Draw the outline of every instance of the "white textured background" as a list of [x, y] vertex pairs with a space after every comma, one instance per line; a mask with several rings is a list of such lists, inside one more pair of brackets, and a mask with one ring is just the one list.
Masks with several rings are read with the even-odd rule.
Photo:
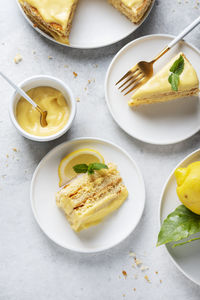
[[[189, 153], [200, 147], [200, 133], [182, 143], [171, 146], [154, 146], [142, 143], [131, 138], [116, 125], [110, 115], [106, 106], [104, 96], [104, 79], [107, 68], [111, 60], [118, 50], [128, 42], [142, 35], [154, 33], [167, 33], [176, 34], [200, 14], [200, 8], [195, 8], [197, 0], [158, 0], [150, 16], [137, 32], [121, 42], [103, 49], [86, 51], [69, 49], [53, 44], [35, 32], [26, 22], [19, 11], [14, 0], [1, 1], [0, 16], [0, 69], [17, 82], [23, 81], [26, 77], [38, 74], [47, 74], [57, 76], [70, 85], [76, 97], [80, 97], [77, 116], [74, 125], [68, 133], [57, 141], [41, 144], [24, 139], [15, 130], [11, 124], [8, 114], [8, 104], [13, 90], [0, 78], [1, 103], [0, 112], [0, 300], [19, 299], [46, 299], [51, 300], [70, 299], [115, 299], [149, 299], [156, 300], [183, 299], [200, 300], [200, 288], [184, 277], [174, 266], [163, 247], [157, 248], [155, 246], [158, 230], [158, 202], [162, 187], [172, 168]], [[147, 196], [145, 209], [143, 217], [135, 232], [124, 242], [115, 248], [103, 253], [92, 255], [82, 255], [66, 251], [51, 243], [38, 227], [34, 219], [30, 208], [29, 191], [31, 178], [35, 168], [44, 155], [56, 145], [71, 138], [89, 136], [105, 138], [117, 143], [128, 151], [134, 158], [140, 167], [145, 179]], [[131, 259], [128, 255], [129, 250], [133, 250], [150, 269], [147, 273], [151, 281], [151, 285], [144, 280], [144, 274], [131, 267]], [[200, 48], [200, 27], [192, 32], [186, 39]], [[23, 61], [19, 65], [14, 64], [13, 59], [18, 52], [23, 56]], [[121, 273], [123, 269], [127, 271], [128, 276], [125, 280]], [[74, 78], [73, 71], [78, 72], [78, 78]], [[96, 79], [89, 86], [87, 82], [92, 79]], [[16, 148], [19, 152], [14, 152], [11, 148]], [[134, 279], [134, 274], [138, 274], [138, 279]], [[53, 56], [52, 60], [48, 60], [48, 56]], [[156, 276], [155, 271], [160, 272]], [[68, 64], [68, 68], [63, 67]]]

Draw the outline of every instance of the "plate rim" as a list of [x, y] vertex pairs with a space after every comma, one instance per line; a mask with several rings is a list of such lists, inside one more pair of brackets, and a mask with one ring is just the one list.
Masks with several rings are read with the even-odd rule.
[[[183, 158], [173, 169], [170, 173], [165, 182], [161, 191], [160, 197], [159, 199], [158, 218], [159, 230], [161, 227], [162, 222], [161, 217], [161, 213], [163, 201], [163, 196], [167, 187], [169, 183], [169, 182], [174, 174], [176, 168], [183, 164], [185, 161], [197, 153], [200, 152], [200, 148], [198, 148]], [[184, 271], [182, 267], [178, 264], [174, 258], [170, 253], [167, 248], [166, 243], [164, 246], [167, 253], [171, 260], [177, 268], [185, 277], [199, 286], [200, 286], [200, 280], [199, 282], [194, 279]]]
[[18, 0], [16, 0], [17, 4], [18, 7], [24, 17], [29, 24], [34, 29], [40, 34], [44, 37], [53, 42], [56, 44], [69, 48], [76, 49], [98, 49], [104, 47], [110, 46], [123, 40], [136, 31], [146, 20], [149, 16], [155, 4], [156, 0], [152, 0], [151, 6], [148, 9], [148, 10], [142, 20], [139, 24], [134, 24], [138, 27], [135, 28], [123, 37], [114, 41], [97, 46], [79, 46], [74, 45], [74, 46], [69, 44], [69, 45], [61, 43], [62, 42], [57, 41], [52, 37], [47, 34], [38, 28], [33, 26], [33, 23], [28, 17], [23, 10]]
[[[195, 129], [195, 131], [191, 134], [184, 138], [178, 139], [175, 141], [171, 141], [161, 142], [153, 141], [145, 138], [141, 138], [133, 134], [132, 134], [125, 129], [123, 125], [118, 122], [113, 111], [112, 110], [109, 100], [108, 93], [108, 81], [112, 67], [115, 62], [119, 56], [123, 54], [123, 52], [127, 50], [130, 46], [134, 45], [135, 43], [139, 41], [148, 39], [152, 39], [155, 37], [159, 37], [161, 38], [166, 37], [172, 39], [176, 37], [176, 36], [169, 34], [149, 34], [151, 35], [146, 35], [138, 38], [130, 42], [121, 48], [115, 55], [110, 63], [106, 73], [104, 85], [105, 98], [107, 106], [112, 117], [116, 124], [125, 132], [131, 137], [143, 142], [154, 145], [162, 145], [160, 146], [167, 145], [171, 145], [179, 143], [184, 141], [190, 138], [196, 134], [200, 129], [200, 124], [199, 122], [199, 127]], [[195, 46], [191, 43], [186, 41], [183, 38], [182, 42], [189, 46], [192, 50], [196, 51], [200, 58], [200, 50]]]
[[[130, 154], [120, 146], [106, 139], [101, 138], [89, 137], [78, 137], [80, 138], [75, 138], [61, 143], [53, 148], [41, 159], [39, 163], [35, 169], [31, 179], [30, 194], [31, 209], [35, 220], [43, 234], [45, 235], [55, 244], [63, 248], [63, 249], [73, 251], [79, 253], [84, 253], [89, 254], [93, 253], [102, 252], [112, 248], [118, 245], [124, 241], [137, 227], [142, 218], [146, 202], [146, 190], [143, 175], [135, 160], [133, 159], [132, 158]], [[138, 176], [141, 182], [143, 194], [142, 198], [143, 202], [143, 205], [137, 222], [134, 228], [133, 228], [124, 235], [123, 238], [113, 244], [109, 244], [108, 246], [100, 247], [93, 249], [88, 248], [82, 249], [78, 249], [73, 247], [67, 246], [67, 247], [63, 244], [56, 241], [44, 230], [42, 225], [41, 225], [35, 209], [34, 206], [33, 192], [35, 180], [37, 174], [41, 167], [43, 163], [48, 157], [52, 152], [57, 150], [65, 144], [67, 145], [74, 142], [81, 141], [85, 141], [83, 140], [87, 140], [99, 142], [113, 146], [119, 150], [129, 158], [135, 167]]]

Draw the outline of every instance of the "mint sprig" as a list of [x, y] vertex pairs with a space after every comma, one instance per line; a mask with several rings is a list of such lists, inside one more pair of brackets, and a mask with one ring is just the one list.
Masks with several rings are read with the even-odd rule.
[[168, 79], [168, 80], [171, 85], [172, 90], [177, 91], [178, 91], [178, 87], [180, 78], [179, 77], [182, 72], [183, 72], [184, 68], [184, 63], [185, 65], [184, 59], [182, 55], [180, 55], [180, 56], [173, 64], [170, 69], [171, 74], [170, 75]]
[[73, 165], [73, 170], [77, 173], [84, 173], [93, 174], [95, 170], [108, 169], [108, 166], [102, 163], [92, 163], [88, 165], [86, 164], [78, 164], [74, 166]]

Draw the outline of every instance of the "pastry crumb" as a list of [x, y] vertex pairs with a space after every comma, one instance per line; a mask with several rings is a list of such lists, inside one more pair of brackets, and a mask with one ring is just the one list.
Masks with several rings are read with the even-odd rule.
[[160, 278], [160, 283], [162, 283], [162, 280]]
[[9, 158], [9, 156], [10, 155], [6, 154], [6, 157]]
[[146, 275], [145, 274], [144, 278], [149, 284], [150, 282], [149, 277]]
[[127, 278], [127, 273], [124, 269], [122, 272], [122, 273], [125, 278]]
[[158, 271], [155, 271], [155, 274], [158, 275]]
[[48, 56], [48, 59], [51, 60], [54, 58], [52, 56]]
[[80, 98], [78, 96], [76, 99], [76, 102], [80, 102]]
[[12, 148], [13, 151], [16, 152], [17, 152], [17, 149], [16, 148]]
[[142, 263], [142, 261], [136, 258], [135, 257], [135, 262], [137, 266], [140, 266]]
[[76, 78], [78, 75], [76, 72], [73, 72], [74, 77]]
[[21, 62], [22, 60], [22, 56], [19, 54], [18, 54], [14, 57], [14, 61], [16, 65], [17, 64]]
[[136, 288], [133, 288], [133, 291], [136, 291]]

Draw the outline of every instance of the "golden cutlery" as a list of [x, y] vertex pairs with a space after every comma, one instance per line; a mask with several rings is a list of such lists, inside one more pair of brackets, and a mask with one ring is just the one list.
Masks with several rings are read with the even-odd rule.
[[[124, 81], [118, 88], [121, 92], [123, 92], [129, 88], [129, 90], [123, 95], [126, 95], [131, 92], [137, 88], [138, 88], [148, 81], [153, 75], [153, 66], [156, 61], [166, 53], [184, 37], [197, 26], [200, 22], [200, 17], [199, 17], [188, 26], [174, 39], [170, 42], [168, 46], [163, 49], [153, 60], [149, 62], [145, 61], [141, 61], [138, 63], [127, 72], [115, 85], [117, 85], [121, 82]], [[126, 81], [123, 80], [127, 79]]]

